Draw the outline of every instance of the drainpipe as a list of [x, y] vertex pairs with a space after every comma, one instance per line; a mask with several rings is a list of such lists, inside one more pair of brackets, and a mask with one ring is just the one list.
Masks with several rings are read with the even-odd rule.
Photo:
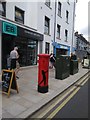
[[[56, 14], [57, 4], [57, 0], [55, 0], [55, 8], [54, 21], [54, 38], [53, 42], [55, 43], [56, 35]], [[53, 46], [53, 52], [55, 55], [56, 57], [56, 53], [55, 46]]]
[[73, 42], [74, 32], [74, 28], [75, 16], [75, 6], [76, 0], [74, 0], [73, 13], [73, 20], [72, 33], [72, 39], [71, 48], [71, 52], [73, 52]]

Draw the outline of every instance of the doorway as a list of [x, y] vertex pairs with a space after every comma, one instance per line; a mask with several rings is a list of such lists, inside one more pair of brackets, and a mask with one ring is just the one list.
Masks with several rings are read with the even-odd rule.
[[68, 50], [64, 49], [57, 48], [56, 51], [56, 57], [59, 55], [67, 55], [67, 51]]
[[13, 37], [9, 35], [3, 34], [2, 35], [2, 69], [6, 69], [7, 67], [7, 56], [10, 55], [10, 51], [13, 49], [14, 45]]

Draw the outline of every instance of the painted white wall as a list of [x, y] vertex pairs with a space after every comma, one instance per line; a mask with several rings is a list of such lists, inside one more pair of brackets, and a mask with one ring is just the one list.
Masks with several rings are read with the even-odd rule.
[[[38, 2], [38, 31], [43, 34], [45, 35], [44, 36], [43, 47], [43, 53], [45, 53], [45, 42], [49, 42], [50, 44], [50, 53], [52, 50], [52, 45], [51, 45], [53, 40], [54, 34], [54, 11], [55, 13], [54, 9], [55, 11], [54, 6], [54, 2], [51, 2], [51, 4], [50, 8], [46, 6], [48, 5], [45, 4], [45, 2]], [[44, 34], [44, 21], [45, 23], [45, 16], [49, 18], [50, 20], [50, 34], [49, 35]]]
[[38, 7], [37, 5], [39, 4], [36, 2], [28, 2], [27, 4], [27, 8], [26, 12], [27, 14], [25, 18], [26, 22], [25, 21], [25, 25], [30, 26], [32, 28], [37, 29], [37, 24], [38, 10], [37, 11]]
[[7, 2], [6, 7], [6, 17], [11, 20], [15, 21], [15, 6], [19, 8], [24, 11], [25, 15], [24, 13], [25, 16], [24, 17], [24, 25], [28, 26], [32, 28], [37, 29], [37, 17], [38, 13], [36, 12], [38, 12], [37, 7], [37, 2]]
[[[56, 34], [55, 39], [55, 41], [58, 43], [70, 46], [72, 45], [72, 40], [74, 39], [73, 37], [74, 37], [73, 30], [73, 12], [74, 2], [73, 2], [74, 0], [71, 1], [69, 6], [68, 2], [67, 4], [67, 1], [65, 1], [63, 2], [62, 0], [58, 0], [60, 1], [61, 1], [62, 5], [62, 11], [61, 15], [62, 13], [62, 18], [57, 15], [56, 16], [56, 31], [55, 36]], [[51, 9], [46, 6], [44, 2], [39, 2], [38, 5], [38, 31], [45, 35], [44, 36], [43, 48], [43, 52], [45, 52], [45, 42], [50, 42], [50, 51], [52, 51], [52, 44], [51, 46], [52, 40], [54, 40], [54, 19], [55, 15], [54, 17], [55, 13], [55, 2], [52, 2], [51, 5]], [[50, 36], [44, 34], [44, 24], [44, 21], [46, 15], [49, 19], [50, 17]], [[61, 34], [60, 32], [61, 36], [61, 40], [60, 40], [56, 38], [57, 36], [57, 24], [61, 25]], [[66, 10], [70, 11], [69, 12], [69, 24], [66, 23], [66, 17], [65, 19], [66, 14]], [[69, 41], [65, 42], [65, 29], [69, 30], [68, 31], [68, 40]], [[56, 13], [57, 12], [56, 14], [58, 14], [58, 7], [57, 9]], [[57, 0], [57, 8], [58, 6], [58, 2]], [[72, 35], [73, 33], [73, 36]]]
[[[60, 24], [61, 26], [61, 40], [56, 39], [56, 41], [61, 43], [62, 44], [68, 45], [71, 46], [72, 37], [73, 25], [73, 2], [69, 3], [71, 4], [69, 6], [67, 2], [62, 2], [62, 12], [61, 17], [62, 17], [61, 19], [58, 15], [57, 18], [57, 24]], [[69, 24], [66, 23], [66, 17], [65, 19], [66, 11], [67, 9], [69, 12], [69, 20], [68, 18]], [[68, 40], [69, 41], [65, 42], [65, 36], [64, 32], [65, 34], [65, 29], [69, 30], [68, 31]], [[58, 12], [58, 11], [57, 10], [57, 12]]]

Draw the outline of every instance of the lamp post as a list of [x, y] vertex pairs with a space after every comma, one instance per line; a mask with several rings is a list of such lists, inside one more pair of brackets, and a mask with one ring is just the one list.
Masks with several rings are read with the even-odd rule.
[[77, 0], [74, 0], [73, 11], [73, 19], [72, 32], [72, 39], [71, 48], [71, 52], [73, 52], [73, 42], [74, 32], [74, 28], [75, 16], [75, 1]]
[[73, 7], [73, 19], [72, 32], [72, 39], [71, 48], [71, 52], [73, 52], [73, 43], [74, 37], [73, 39], [74, 35], [74, 29], [75, 17], [75, 6], [78, 1], [79, 0], [74, 0]]
[[[54, 37], [52, 38], [54, 38], [53, 42], [55, 43], [56, 34], [56, 16], [57, 4], [57, 0], [55, 0], [55, 8], [54, 21]], [[55, 55], [55, 44], [53, 46], [53, 52]]]

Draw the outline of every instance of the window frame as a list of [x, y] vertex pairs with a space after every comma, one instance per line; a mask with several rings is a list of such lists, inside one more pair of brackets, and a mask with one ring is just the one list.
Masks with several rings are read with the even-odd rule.
[[6, 17], [6, 2], [1, 2], [0, 0], [1, 7], [2, 7], [0, 11], [0, 15]]
[[57, 25], [57, 38], [60, 39], [60, 29], [61, 27], [58, 23]]
[[62, 3], [60, 2], [58, 2], [58, 16], [62, 17], [61, 16], [61, 13]]
[[67, 0], [67, 2], [70, 6], [70, 0]]
[[65, 42], [69, 41], [68, 40], [68, 31], [69, 30], [65, 29]]
[[[20, 23], [24, 24], [24, 11], [16, 6], [15, 5], [15, 21]], [[21, 16], [23, 18], [21, 19], [16, 15], [16, 14], [17, 14]], [[18, 13], [16, 13], [16, 12], [17, 12]]]
[[70, 23], [68, 22], [69, 18], [69, 12], [70, 11], [66, 10], [66, 23]]
[[45, 17], [44, 29], [44, 34], [45, 34], [49, 35], [50, 31], [50, 19], [46, 16]]
[[50, 43], [49, 42], [45, 42], [45, 53], [48, 54], [49, 54], [50, 50]]
[[51, 1], [49, 0], [45, 0], [45, 5], [47, 5], [50, 9], [51, 3]]

